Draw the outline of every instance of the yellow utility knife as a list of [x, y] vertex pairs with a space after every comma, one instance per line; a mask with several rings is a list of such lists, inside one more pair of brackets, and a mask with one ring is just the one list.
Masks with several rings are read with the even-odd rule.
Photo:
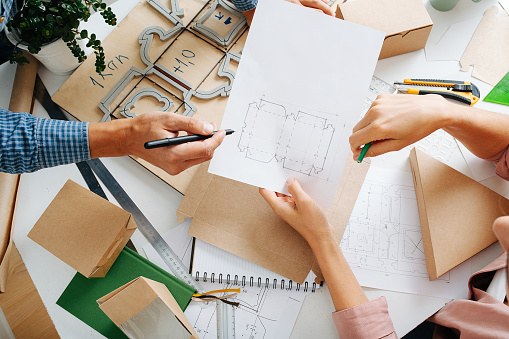
[[[480, 95], [479, 89], [471, 82], [451, 80], [429, 79], [404, 79], [404, 82], [395, 82], [394, 85], [396, 85], [399, 91], [405, 92], [409, 94], [423, 95], [428, 94], [437, 94], [447, 98], [461, 102], [469, 105], [473, 105], [479, 101]], [[427, 87], [425, 88], [415, 88], [417, 87]]]

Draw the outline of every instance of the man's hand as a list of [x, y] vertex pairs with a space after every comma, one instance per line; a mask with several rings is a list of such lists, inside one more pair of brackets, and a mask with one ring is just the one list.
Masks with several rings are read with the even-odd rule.
[[225, 135], [225, 131], [220, 131], [209, 139], [172, 146], [153, 149], [144, 149], [144, 142], [160, 139], [176, 137], [181, 132], [187, 132], [187, 134], [196, 134], [207, 135], [213, 132], [215, 126], [211, 124], [192, 117], [187, 117], [173, 113], [157, 112], [143, 114], [132, 119], [121, 119], [105, 123], [89, 124], [89, 139], [91, 158], [131, 155], [137, 156], [164, 170], [170, 174], [175, 175], [193, 166], [211, 159], [215, 150], [221, 143]]

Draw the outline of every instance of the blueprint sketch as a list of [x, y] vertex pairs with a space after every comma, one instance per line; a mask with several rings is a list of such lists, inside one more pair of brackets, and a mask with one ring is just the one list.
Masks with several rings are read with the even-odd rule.
[[[286, 181], [290, 176], [297, 179], [312, 198], [323, 207], [331, 207], [343, 168], [350, 151], [348, 137], [359, 116], [384, 38], [383, 33], [305, 9], [283, 1], [265, 2], [259, 1], [246, 43], [220, 128], [236, 130], [234, 134], [228, 137], [216, 151], [208, 169], [210, 173], [252, 185], [287, 194]], [[311, 33], [308, 25], [319, 31], [326, 31], [336, 39], [333, 45]], [[324, 62], [320, 60], [334, 60], [334, 62]]]
[[430, 281], [426, 270], [419, 216], [412, 177], [411, 173], [371, 167], [367, 175], [346, 229], [340, 245], [347, 260], [362, 286], [438, 297], [449, 298], [466, 297], [466, 282], [471, 273], [469, 262], [462, 264], [434, 281]]
[[[217, 289], [236, 288], [241, 288], [241, 293], [231, 300], [241, 303], [239, 307], [235, 309], [235, 320], [236, 338], [258, 339], [267, 338], [286, 338], [290, 335], [305, 297], [311, 290], [307, 293], [302, 290], [298, 291], [294, 288], [292, 290], [268, 287], [264, 285], [258, 286], [256, 282], [251, 287], [248, 280], [244, 286], [225, 281], [220, 282], [216, 278], [213, 283], [210, 278], [205, 282], [200, 280], [200, 284], [208, 291]], [[210, 303], [209, 307], [203, 308], [195, 302], [191, 302], [184, 313], [198, 334], [200, 338], [217, 338], [217, 318], [215, 302]], [[191, 218], [162, 235], [163, 239], [168, 243], [185, 265], [190, 265], [193, 238], [187, 234]], [[148, 259], [155, 264], [171, 273], [169, 269], [156, 251], [151, 245], [147, 244], [143, 248]]]
[[[241, 288], [241, 293], [229, 300], [240, 302], [240, 306], [234, 309], [235, 327], [235, 338], [255, 339], [272, 338], [288, 338], [290, 335], [304, 299], [307, 294], [295, 291], [275, 289], [263, 287], [254, 287], [246, 286]], [[202, 339], [217, 338], [217, 316], [215, 302], [206, 308], [202, 308], [195, 303], [191, 303], [185, 311], [186, 316], [198, 334]], [[204, 288], [211, 290], [229, 288], [238, 288], [237, 285], [210, 283], [203, 283]]]
[[[239, 151], [245, 153], [245, 157], [254, 161], [265, 163], [272, 161], [281, 162], [282, 168], [328, 181], [332, 167], [334, 154], [330, 152], [332, 141], [335, 133], [343, 134], [346, 125], [339, 122], [337, 116], [320, 113], [309, 113], [297, 108], [271, 101], [262, 98], [258, 101], [249, 103], [245, 117], [244, 124], [238, 146]], [[275, 133], [267, 126], [280, 126], [279, 132]]]

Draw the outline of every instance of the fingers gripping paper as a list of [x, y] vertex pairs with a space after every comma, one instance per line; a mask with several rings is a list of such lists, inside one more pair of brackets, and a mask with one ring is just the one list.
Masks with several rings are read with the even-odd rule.
[[[258, 193], [258, 188], [229, 179], [207, 173], [208, 164], [202, 164], [177, 211], [177, 216], [181, 222], [185, 218], [193, 218], [189, 232], [190, 235], [270, 270], [298, 283], [302, 283], [312, 268], [320, 279], [321, 274], [311, 249], [307, 243], [296, 231], [277, 216]], [[338, 243], [345, 229], [363, 181], [369, 167], [369, 163], [358, 164], [349, 156], [341, 177], [332, 208], [325, 210], [326, 215], [336, 231]]]

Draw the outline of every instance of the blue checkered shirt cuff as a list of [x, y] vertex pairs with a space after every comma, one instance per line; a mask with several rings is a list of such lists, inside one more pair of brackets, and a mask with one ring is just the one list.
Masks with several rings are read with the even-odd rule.
[[90, 159], [88, 136], [88, 122], [54, 120], [35, 117], [27, 113], [15, 113], [0, 109], [0, 171], [11, 173], [22, 173], [33, 172], [43, 168], [78, 162]]
[[235, 6], [238, 10], [245, 12], [253, 9], [257, 6], [258, 0], [231, 0], [231, 1]]

